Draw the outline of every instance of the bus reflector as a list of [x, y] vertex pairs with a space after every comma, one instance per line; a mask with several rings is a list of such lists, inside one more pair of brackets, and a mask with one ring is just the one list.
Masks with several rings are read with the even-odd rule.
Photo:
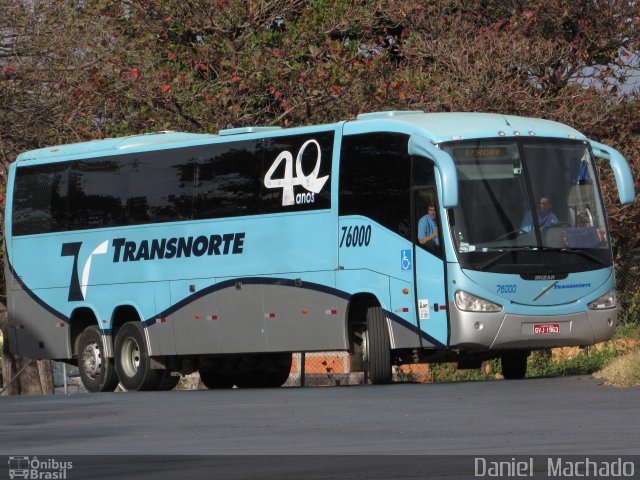
[[306, 309], [303, 309], [302, 312], [303, 315], [306, 315], [310, 312]]
[[58, 326], [61, 328], [64, 328], [65, 327], [65, 323], [64, 322], [60, 322]]
[[210, 315], [206, 317], [208, 320], [212, 320], [213, 321], [218, 320], [218, 316], [216, 315]]
[[200, 319], [201, 317], [201, 315], [200, 314], [196, 314], [195, 317], [195, 319]]
[[337, 315], [337, 313], [338, 313], [336, 309], [332, 309], [330, 310], [326, 310], [325, 313], [327, 315]]
[[166, 318], [160, 318], [157, 320], [161, 323], [166, 323], [167, 319], [166, 321]]
[[276, 317], [276, 313], [272, 312], [269, 312], [267, 315], [268, 318], [274, 318]]
[[409, 289], [405, 288], [402, 290], [402, 293], [406, 295], [407, 294], [409, 293]]

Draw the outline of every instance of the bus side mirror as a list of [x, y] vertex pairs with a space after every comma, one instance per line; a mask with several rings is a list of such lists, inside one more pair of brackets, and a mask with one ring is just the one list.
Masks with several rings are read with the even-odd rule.
[[429, 139], [415, 134], [410, 137], [408, 144], [408, 155], [426, 157], [432, 160], [438, 169], [442, 188], [442, 206], [445, 208], [455, 208], [458, 204], [458, 184], [457, 173], [454, 161], [448, 153], [438, 149]]
[[636, 196], [635, 191], [633, 177], [631, 170], [623, 156], [617, 150], [589, 139], [590, 144], [595, 155], [607, 159], [611, 165], [618, 189], [619, 197], [621, 204], [630, 204], [634, 202]]

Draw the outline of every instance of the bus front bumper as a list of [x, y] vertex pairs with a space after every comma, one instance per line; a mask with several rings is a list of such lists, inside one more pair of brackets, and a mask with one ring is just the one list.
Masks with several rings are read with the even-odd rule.
[[612, 337], [615, 330], [617, 314], [617, 308], [590, 311], [564, 315], [544, 316], [522, 315], [500, 313], [481, 313], [460, 311], [453, 301], [450, 305], [450, 324], [451, 328], [450, 347], [468, 350], [535, 349], [568, 346], [585, 346], [608, 340]]

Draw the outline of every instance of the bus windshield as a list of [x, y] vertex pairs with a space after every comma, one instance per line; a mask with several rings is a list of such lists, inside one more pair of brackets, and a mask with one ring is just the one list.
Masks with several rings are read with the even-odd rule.
[[509, 140], [489, 139], [444, 144], [442, 148], [454, 158], [458, 174], [460, 195], [458, 207], [449, 211], [449, 223], [459, 261], [464, 267], [480, 270], [521, 273], [548, 273], [551, 268], [557, 273], [596, 269], [612, 265], [610, 247], [603, 206], [598, 188], [593, 159], [586, 141], [522, 138]]

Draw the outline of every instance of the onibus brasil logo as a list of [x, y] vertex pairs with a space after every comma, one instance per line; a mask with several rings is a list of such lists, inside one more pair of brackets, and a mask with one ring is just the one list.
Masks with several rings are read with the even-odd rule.
[[67, 471], [73, 469], [73, 462], [69, 461], [60, 461], [53, 458], [40, 459], [36, 456], [32, 457], [26, 456], [9, 456], [8, 463], [10, 480], [21, 478], [23, 479], [44, 480], [67, 480]]
[[[296, 204], [311, 203], [315, 201], [314, 195], [321, 191], [329, 177], [329, 175], [318, 178], [321, 162], [321, 151], [319, 143], [316, 140], [312, 139], [307, 141], [303, 144], [298, 152], [295, 163], [295, 177], [293, 174], [293, 155], [288, 151], [281, 152], [267, 171], [264, 180], [265, 187], [270, 188], [283, 188], [282, 206], [288, 206]], [[302, 158], [306, 150], [310, 145], [314, 146], [317, 153], [315, 166], [313, 170], [309, 175], [305, 175], [302, 168]], [[284, 177], [279, 179], [273, 179], [272, 176], [283, 160], [285, 165]], [[294, 194], [294, 186], [300, 185], [311, 193], [303, 194], [305, 193]]]

